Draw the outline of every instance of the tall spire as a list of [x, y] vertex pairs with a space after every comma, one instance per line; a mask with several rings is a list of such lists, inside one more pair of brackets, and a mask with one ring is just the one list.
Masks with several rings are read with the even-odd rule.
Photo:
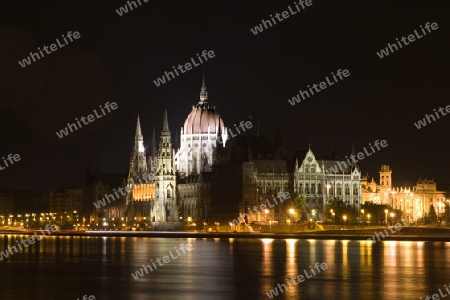
[[139, 115], [138, 114], [136, 126], [135, 143], [135, 151], [141, 152], [141, 153], [145, 152], [145, 149], [143, 143], [143, 138], [141, 128]]
[[206, 87], [205, 80], [204, 67], [203, 70], [203, 74], [202, 85], [200, 95], [200, 103], [207, 102], [208, 97], [208, 93]]
[[162, 130], [164, 132], [169, 132], [168, 120], [167, 113], [167, 108], [164, 113], [163, 121], [163, 125]]
[[140, 123], [139, 114], [137, 117], [136, 132], [136, 137], [141, 136], [142, 136], [142, 133]]

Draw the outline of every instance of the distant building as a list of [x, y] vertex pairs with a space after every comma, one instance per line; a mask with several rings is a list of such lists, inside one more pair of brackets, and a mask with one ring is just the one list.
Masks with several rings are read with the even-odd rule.
[[51, 191], [49, 195], [49, 199], [50, 211], [51, 213], [55, 213], [59, 216], [62, 216], [66, 214], [70, 214], [74, 211], [78, 211], [82, 208], [83, 189], [75, 188], [69, 188], [56, 191]]
[[344, 160], [330, 159], [317, 159], [310, 148], [300, 163], [296, 160], [294, 171], [294, 191], [300, 194], [306, 196], [306, 206], [308, 219], [319, 220], [324, 220], [324, 213], [329, 205], [340, 203], [354, 209], [358, 210], [362, 202], [361, 181], [361, 173], [357, 165], [348, 163]]
[[401, 210], [405, 219], [412, 222], [427, 215], [429, 211], [430, 205], [433, 205], [438, 216], [445, 213], [445, 191], [437, 191], [437, 185], [435, 181], [431, 179], [419, 179], [416, 185], [412, 187], [392, 187], [392, 171], [389, 165], [385, 164], [381, 166], [379, 173], [379, 183], [378, 185], [372, 177], [370, 183], [367, 176], [362, 178], [361, 183], [364, 203], [385, 204], [392, 206], [395, 209]]
[[[126, 207], [125, 200], [125, 196], [119, 194], [118, 198], [115, 193], [120, 187], [124, 187], [126, 183], [125, 178], [126, 178], [125, 174], [103, 174], [98, 168], [95, 174], [91, 174], [89, 166], [86, 176], [85, 185], [83, 188], [83, 195], [81, 208], [79, 214], [84, 223], [102, 224], [103, 219], [113, 219], [124, 217]], [[102, 205], [101, 201], [104, 201], [105, 205]]]

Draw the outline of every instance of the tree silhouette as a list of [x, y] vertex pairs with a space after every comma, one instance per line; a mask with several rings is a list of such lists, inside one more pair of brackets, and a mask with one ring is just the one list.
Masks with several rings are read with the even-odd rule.
[[292, 204], [295, 210], [294, 218], [297, 222], [298, 221], [306, 220], [306, 197], [304, 194], [300, 194], [297, 192], [295, 192], [293, 197], [292, 200]]
[[430, 206], [428, 217], [429, 222], [435, 222], [437, 221], [437, 217], [435, 209], [432, 203]]

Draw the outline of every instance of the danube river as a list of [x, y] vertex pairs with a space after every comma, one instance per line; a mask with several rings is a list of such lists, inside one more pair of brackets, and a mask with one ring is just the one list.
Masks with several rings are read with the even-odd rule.
[[[81, 299], [85, 295], [102, 299], [270, 299], [267, 293], [279, 285], [284, 289], [271, 297], [278, 299], [416, 299], [441, 292], [447, 294], [444, 285], [450, 283], [450, 242], [422, 242], [386, 241], [373, 244], [367, 241], [274, 239], [189, 238], [119, 237], [82, 237], [48, 236], [1, 261], [0, 266], [2, 276], [0, 299]], [[29, 236], [27, 235], [4, 234], [0, 241], [0, 251], [6, 249], [6, 245], [16, 245], [15, 241]], [[154, 262], [157, 267], [135, 280], [131, 274]], [[187, 250], [183, 245], [191, 244], [192, 250]], [[320, 265], [328, 267], [321, 270]]]

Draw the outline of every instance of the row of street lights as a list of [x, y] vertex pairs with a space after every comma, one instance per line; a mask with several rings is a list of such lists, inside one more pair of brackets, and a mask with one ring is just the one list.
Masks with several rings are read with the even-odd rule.
[[[336, 214], [332, 208], [330, 211], [330, 212], [332, 215], [334, 219], [334, 223], [336, 226]], [[344, 222], [344, 226], [345, 226], [347, 218], [347, 215], [344, 214], [343, 217]]]

